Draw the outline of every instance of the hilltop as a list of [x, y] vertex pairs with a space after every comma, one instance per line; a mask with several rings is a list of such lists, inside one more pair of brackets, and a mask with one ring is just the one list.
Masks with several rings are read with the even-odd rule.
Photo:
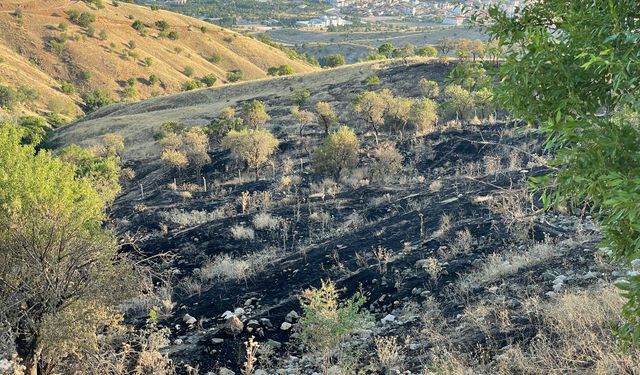
[[[288, 65], [297, 73], [307, 73], [317, 69], [302, 60], [293, 59], [284, 52], [238, 33], [189, 17], [163, 10], [153, 10], [149, 7], [114, 1], [92, 2], [61, 0], [44, 1], [10, 0], [0, 3], [0, 84], [16, 88], [21, 86], [34, 90], [32, 102], [27, 109], [33, 112], [57, 112], [73, 117], [80, 113], [81, 94], [98, 89], [105, 91], [113, 100], [133, 101], [182, 91], [186, 82], [209, 76], [209, 84], [220, 86], [236, 79], [251, 80], [266, 77], [269, 67]], [[69, 84], [62, 88], [62, 82]]]

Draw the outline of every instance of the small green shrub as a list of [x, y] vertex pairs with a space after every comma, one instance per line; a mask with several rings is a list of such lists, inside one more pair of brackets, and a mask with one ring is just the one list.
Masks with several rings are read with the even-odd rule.
[[141, 21], [140, 20], [136, 20], [132, 23], [131, 27], [137, 31], [141, 32], [146, 29], [146, 25]]
[[187, 76], [187, 77], [191, 77], [194, 73], [194, 68], [190, 66], [185, 66], [183, 70], [183, 74]]
[[305, 88], [306, 89], [299, 89], [294, 92], [291, 99], [293, 103], [299, 106], [303, 106], [311, 95], [311, 91]]
[[236, 82], [242, 80], [243, 76], [243, 72], [240, 70], [233, 70], [228, 72], [227, 73], [227, 80], [230, 82]]
[[90, 112], [95, 110], [103, 106], [113, 103], [113, 101], [108, 93], [104, 91], [100, 90], [96, 90], [82, 94], [82, 99], [84, 102], [84, 107], [85, 111]]
[[330, 366], [330, 353], [357, 331], [367, 328], [371, 321], [370, 315], [366, 311], [361, 311], [366, 299], [361, 293], [357, 293], [343, 303], [339, 299], [339, 294], [335, 285], [330, 281], [322, 281], [320, 288], [312, 288], [304, 290], [299, 298], [303, 310], [303, 314], [300, 320], [300, 337], [305, 346], [322, 354], [326, 368]]
[[192, 80], [190, 80], [183, 83], [182, 88], [183, 91], [190, 91], [201, 87], [201, 83], [198, 81]]
[[214, 74], [209, 74], [200, 78], [200, 81], [205, 85], [208, 87], [211, 87], [216, 83], [217, 79]]
[[4, 86], [0, 85], [0, 108], [9, 109], [13, 109], [18, 103], [18, 96], [16, 91], [12, 87]]

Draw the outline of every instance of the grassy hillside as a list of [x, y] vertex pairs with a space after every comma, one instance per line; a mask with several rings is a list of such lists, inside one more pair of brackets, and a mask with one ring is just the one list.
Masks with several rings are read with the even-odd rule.
[[[38, 99], [28, 106], [31, 111], [49, 111], [73, 114], [79, 111], [80, 93], [98, 89], [107, 91], [113, 99], [137, 100], [180, 91], [184, 83], [211, 74], [216, 77], [215, 87], [227, 83], [227, 72], [241, 70], [245, 81], [265, 77], [269, 67], [287, 64], [298, 73], [310, 72], [316, 69], [301, 60], [293, 60], [280, 50], [234, 32], [180, 14], [124, 3], [104, 2], [104, 9], [81, 1], [58, 0], [42, 1], [10, 0], [0, 3], [0, 84], [15, 87], [25, 85], [38, 91]], [[93, 14], [96, 19], [87, 26], [82, 26], [72, 20], [69, 14], [71, 10]], [[75, 88], [74, 94], [61, 94], [60, 81], [70, 82]], [[144, 29], [135, 30], [132, 24], [137, 21], [145, 25]], [[159, 80], [154, 84], [148, 79], [154, 74]], [[158, 21], [166, 21], [164, 34]]]

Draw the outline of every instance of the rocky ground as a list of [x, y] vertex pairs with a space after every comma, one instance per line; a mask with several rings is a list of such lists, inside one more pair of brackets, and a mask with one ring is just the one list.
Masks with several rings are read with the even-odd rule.
[[[205, 373], [223, 368], [238, 373], [245, 360], [245, 341], [252, 335], [259, 344], [259, 369], [265, 373], [310, 373], [322, 371], [314, 357], [305, 353], [297, 337], [296, 323], [301, 312], [297, 296], [300, 291], [330, 278], [343, 290], [346, 297], [361, 289], [367, 296], [366, 307], [376, 322], [348, 343], [348, 350], [359, 354], [355, 367], [377, 370], [374, 337], [394, 337], [399, 353], [395, 369], [422, 374], [435, 348], [442, 345], [491, 364], [506, 350], [517, 345], [527, 345], [539, 332], [529, 305], [533, 299], [542, 304], [569, 290], [609, 284], [614, 269], [605, 262], [595, 262], [600, 256], [596, 248], [599, 237], [588, 217], [541, 213], [525, 191], [527, 177], [544, 173], [544, 158], [536, 138], [509, 125], [481, 125], [438, 132], [402, 146], [407, 173], [388, 183], [367, 183], [356, 176], [337, 184], [316, 179], [306, 164], [293, 168], [303, 181], [294, 191], [278, 190], [278, 179], [263, 179], [257, 182], [215, 180], [226, 159], [222, 154], [213, 156], [219, 162], [202, 172], [212, 183], [206, 193], [201, 187], [175, 188], [169, 178], [158, 183], [161, 187], [133, 205], [115, 203], [114, 219], [121, 231], [136, 237], [136, 247], [146, 255], [164, 259], [161, 268], [173, 288], [174, 307], [162, 323], [170, 327], [172, 344], [167, 350], [182, 371], [187, 364]], [[255, 219], [261, 212], [278, 219], [272, 228], [256, 229]], [[267, 191], [269, 202], [250, 203], [243, 213], [240, 192], [249, 192], [256, 201]], [[229, 229], [238, 226], [252, 229], [253, 237], [239, 238]], [[211, 262], [227, 254], [227, 264]], [[206, 268], [216, 276], [203, 276]], [[283, 157], [289, 146], [281, 146]]]
[[[546, 173], [546, 154], [531, 129], [497, 121], [442, 122], [433, 133], [397, 143], [404, 160], [399, 173], [374, 179], [370, 173], [374, 138], [353, 113], [353, 96], [367, 90], [367, 76], [378, 74], [383, 87], [405, 97], [419, 97], [418, 81], [423, 77], [446, 84], [453, 65], [429, 61], [395, 62], [362, 65], [159, 98], [135, 104], [107, 107], [57, 133], [55, 143], [89, 145], [105, 133], [115, 132], [125, 137], [124, 163], [136, 173], [110, 210], [112, 224], [127, 250], [141, 257], [139, 264], [149, 266], [148, 294], [126, 305], [130, 321], [142, 323], [153, 309], [161, 326], [169, 329], [169, 343], [161, 350], [172, 359], [178, 373], [245, 374], [353, 374], [358, 373], [459, 374], [640, 373], [636, 353], [619, 354], [608, 323], [617, 320], [622, 301], [611, 284], [627, 272], [608, 261], [606, 251], [596, 249], [601, 238], [587, 210], [566, 208], [544, 213], [540, 208], [539, 195], [529, 195], [527, 178]], [[264, 101], [271, 118], [266, 127], [281, 141], [273, 165], [264, 167], [257, 182], [214, 144], [210, 151], [212, 162], [199, 172], [172, 174], [159, 161], [160, 148], [153, 136], [162, 122], [176, 121], [189, 125], [207, 125], [226, 106], [238, 107], [254, 98]], [[343, 301], [361, 290], [371, 322], [324, 356], [309, 350], [300, 333], [300, 294], [323, 280], [332, 280], [340, 290]], [[305, 88], [312, 93], [304, 107], [309, 110], [318, 101], [327, 101], [336, 108], [340, 122], [354, 127], [362, 143], [359, 166], [338, 181], [319, 177], [313, 170], [309, 154], [325, 135], [318, 125], [309, 125], [301, 137], [289, 110], [292, 92]], [[255, 368], [247, 371], [247, 341], [257, 341]]]

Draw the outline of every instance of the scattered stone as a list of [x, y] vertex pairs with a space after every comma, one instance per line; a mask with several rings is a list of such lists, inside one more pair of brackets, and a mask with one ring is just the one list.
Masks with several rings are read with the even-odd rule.
[[250, 298], [246, 300], [244, 304], [245, 307], [248, 307], [253, 305], [255, 300], [254, 298]]
[[290, 330], [292, 326], [292, 324], [288, 322], [283, 322], [280, 327], [281, 330], [286, 331]]
[[236, 375], [234, 374], [236, 373], [231, 370], [224, 367], [222, 367], [221, 369], [220, 367], [218, 374], [221, 375]]
[[175, 340], [174, 339], [174, 344], [177, 345], [181, 345], [183, 344], [183, 340], [179, 338]]
[[226, 311], [221, 315], [221, 319], [222, 318], [226, 320], [232, 317], [235, 314], [232, 312], [227, 310], [228, 311]]
[[261, 318], [259, 321], [261, 325], [269, 329], [272, 329], [273, 327], [273, 325], [271, 321], [267, 318]]
[[245, 311], [244, 309], [239, 307], [234, 310], [234, 315], [238, 316], [239, 317], [245, 315]]
[[220, 344], [224, 342], [224, 339], [220, 338], [212, 338], [211, 340], [212, 344]]
[[387, 314], [384, 318], [381, 319], [381, 323], [386, 325], [387, 324], [395, 321], [397, 317], [391, 314]]
[[266, 343], [267, 346], [270, 346], [274, 348], [275, 349], [281, 349], [282, 345], [283, 344], [279, 342], [272, 339], [269, 339]]
[[188, 325], [192, 325], [196, 323], [197, 321], [198, 320], [189, 314], [185, 314], [183, 317], [183, 322], [184, 322]]
[[234, 315], [225, 321], [222, 329], [225, 333], [234, 337], [238, 335], [242, 332], [244, 328], [244, 324], [242, 322], [237, 316]]
[[287, 314], [285, 318], [286, 322], [292, 323], [296, 322], [299, 318], [299, 314], [296, 311], [292, 310]]
[[268, 375], [267, 371], [261, 369], [257, 369], [256, 371], [255, 369], [254, 375]]

